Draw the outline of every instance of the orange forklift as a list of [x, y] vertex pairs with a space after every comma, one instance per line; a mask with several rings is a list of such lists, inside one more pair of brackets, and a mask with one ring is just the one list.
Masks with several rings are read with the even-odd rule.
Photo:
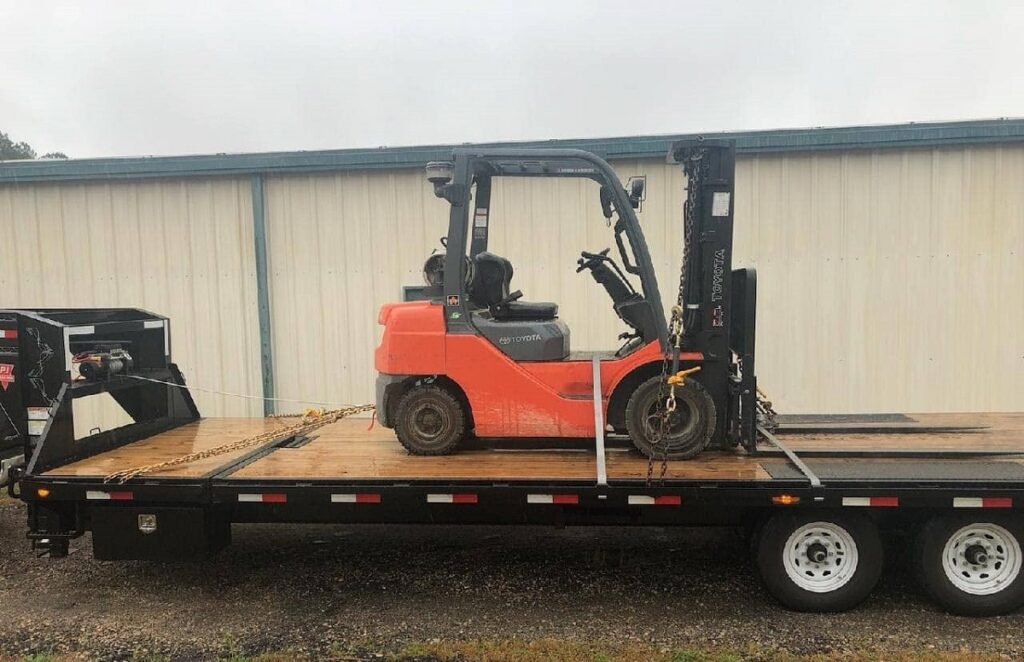
[[[426, 300], [383, 305], [378, 320], [385, 330], [374, 357], [377, 371], [377, 415], [409, 452], [421, 455], [449, 454], [473, 438], [593, 438], [607, 430], [626, 435], [648, 458], [690, 459], [709, 447], [755, 447], [760, 415], [754, 366], [756, 275], [753, 269], [732, 270], [735, 150], [731, 140], [691, 140], [674, 143], [670, 155], [685, 171], [688, 192], [683, 213], [683, 260], [675, 306], [666, 317], [650, 252], [636, 213], [644, 199], [645, 178], [632, 178], [625, 188], [609, 164], [593, 153], [570, 149], [471, 148], [454, 150], [451, 161], [429, 163], [426, 174], [436, 196], [450, 203], [448, 234], [442, 241], [445, 251], [431, 255], [425, 264]], [[616, 250], [581, 251], [575, 272], [588, 272], [605, 291], [624, 328], [617, 348], [596, 354], [598, 369], [592, 370], [595, 353], [572, 352], [568, 325], [558, 317], [557, 303], [527, 301], [512, 285], [514, 270], [509, 260], [488, 251], [491, 190], [496, 177], [569, 177], [593, 180]]]

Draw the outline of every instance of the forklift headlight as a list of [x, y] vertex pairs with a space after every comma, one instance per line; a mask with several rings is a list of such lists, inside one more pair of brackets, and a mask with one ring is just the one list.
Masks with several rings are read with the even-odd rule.
[[427, 179], [433, 185], [435, 197], [444, 197], [445, 186], [452, 181], [454, 173], [454, 168], [453, 163], [445, 161], [435, 161], [427, 164], [426, 169]]
[[454, 167], [452, 162], [444, 161], [434, 161], [428, 163], [426, 167], [427, 180], [435, 186], [447, 184], [452, 180], [454, 172]]

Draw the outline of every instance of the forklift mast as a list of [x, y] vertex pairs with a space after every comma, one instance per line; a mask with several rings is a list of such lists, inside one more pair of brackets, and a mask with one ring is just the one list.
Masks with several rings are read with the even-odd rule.
[[675, 142], [671, 150], [672, 158], [682, 166], [687, 179], [687, 194], [683, 217], [683, 260], [677, 304], [682, 310], [685, 348], [705, 355], [699, 380], [710, 393], [718, 409], [717, 441], [723, 445], [742, 444], [751, 450], [756, 442], [756, 389], [754, 344], [756, 317], [756, 272], [752, 269], [732, 270], [735, 169], [734, 141], [697, 139]]

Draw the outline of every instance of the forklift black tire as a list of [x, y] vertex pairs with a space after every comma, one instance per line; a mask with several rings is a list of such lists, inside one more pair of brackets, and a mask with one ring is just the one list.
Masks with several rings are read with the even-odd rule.
[[757, 538], [756, 561], [762, 580], [771, 595], [790, 610], [810, 612], [841, 612], [852, 608], [864, 600], [875, 587], [883, 567], [883, 546], [875, 523], [863, 514], [826, 511], [778, 512], [766, 521]]
[[419, 384], [406, 391], [401, 397], [396, 408], [395, 432], [399, 441], [412, 455], [444, 455], [454, 452], [467, 434], [467, 416], [459, 400], [448, 390], [435, 384]]
[[667, 396], [667, 387], [663, 388], [662, 376], [655, 376], [640, 384], [630, 397], [625, 410], [626, 429], [635, 446], [647, 457], [675, 459], [691, 459], [705, 450], [715, 430], [717, 416], [714, 401], [700, 383], [694, 380], [689, 380], [675, 389], [676, 410], [671, 416], [667, 433], [661, 443], [656, 443], [655, 436], [658, 414], [663, 404], [659, 401]]
[[948, 612], [966, 616], [990, 616], [1006, 614], [1024, 605], [1024, 574], [1022, 570], [1024, 538], [1024, 523], [1017, 517], [979, 511], [936, 516], [929, 520], [919, 532], [915, 547], [916, 573], [925, 590]]

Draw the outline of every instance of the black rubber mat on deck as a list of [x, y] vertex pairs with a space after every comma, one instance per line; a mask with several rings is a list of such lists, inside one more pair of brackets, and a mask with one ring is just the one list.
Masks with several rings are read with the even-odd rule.
[[777, 416], [778, 423], [786, 425], [813, 424], [851, 424], [914, 423], [915, 419], [905, 414], [896, 413], [888, 414], [781, 414]]
[[[821, 462], [807, 461], [808, 466], [821, 480], [926, 481], [1024, 481], [1024, 466], [1015, 462], [973, 462], [939, 461], [893, 462], [869, 461]], [[762, 463], [765, 470], [775, 479], [800, 479], [805, 477], [800, 471], [788, 463]]]

